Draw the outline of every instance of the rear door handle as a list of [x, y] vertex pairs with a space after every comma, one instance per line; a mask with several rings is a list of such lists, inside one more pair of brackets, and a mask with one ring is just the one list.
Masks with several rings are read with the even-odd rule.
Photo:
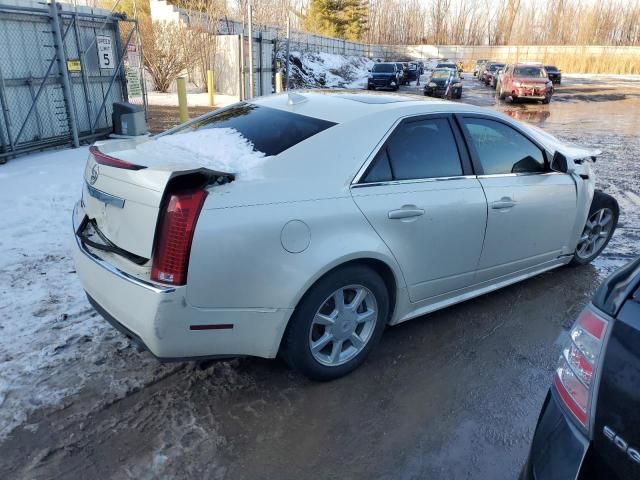
[[499, 200], [491, 203], [491, 208], [494, 209], [508, 209], [513, 207], [517, 204], [516, 203], [512, 198], [508, 197], [503, 197]]
[[388, 219], [402, 219], [420, 216], [425, 214], [424, 209], [417, 208], [415, 205], [406, 205], [401, 208], [396, 210], [392, 210], [388, 212]]

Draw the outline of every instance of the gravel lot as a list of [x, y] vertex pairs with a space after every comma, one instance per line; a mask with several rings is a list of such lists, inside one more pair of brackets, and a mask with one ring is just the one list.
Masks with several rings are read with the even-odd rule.
[[[74, 358], [52, 374], [39, 372], [52, 392], [59, 383], [60, 401], [30, 409], [26, 418], [0, 441], [0, 478], [144, 478], [297, 479], [303, 478], [368, 479], [515, 479], [525, 458], [540, 407], [545, 396], [566, 330], [604, 275], [638, 254], [640, 239], [640, 136], [640, 77], [567, 76], [550, 105], [495, 103], [493, 91], [466, 77], [462, 101], [494, 108], [539, 126], [564, 139], [601, 148], [604, 152], [596, 165], [599, 187], [617, 197], [622, 209], [618, 231], [602, 257], [589, 267], [557, 269], [521, 283], [387, 330], [380, 345], [364, 366], [348, 377], [326, 384], [312, 383], [286, 369], [278, 360], [242, 359], [205, 365], [175, 364], [161, 366], [145, 353], [137, 353], [85, 306], [69, 314], [63, 302], [51, 303], [41, 316], [44, 328], [59, 318], [96, 324], [83, 341], [68, 342], [67, 349], [77, 349]], [[176, 109], [166, 106], [151, 113], [158, 125], [171, 122]], [[45, 268], [34, 258], [34, 266], [15, 271], [25, 282]], [[9, 408], [12, 393], [0, 379], [0, 408]], [[73, 268], [63, 254], [53, 259], [68, 273]], [[80, 387], [65, 395], [69, 382], [78, 382]], [[0, 363], [16, 362], [0, 352]], [[404, 88], [407, 93], [417, 93], [414, 86]], [[25, 308], [23, 315], [36, 315]], [[39, 384], [32, 387], [36, 398]]]

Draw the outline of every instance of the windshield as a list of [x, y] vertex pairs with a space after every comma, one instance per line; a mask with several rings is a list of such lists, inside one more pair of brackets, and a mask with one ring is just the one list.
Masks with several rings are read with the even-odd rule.
[[514, 68], [514, 75], [524, 77], [538, 77], [542, 78], [547, 76], [544, 69], [540, 67], [526, 66], [526, 67], [523, 66]]
[[236, 131], [252, 144], [254, 149], [268, 156], [276, 155], [322, 131], [334, 125], [334, 123], [316, 118], [248, 103], [239, 103], [228, 108], [215, 111], [177, 129], [169, 131], [161, 136], [210, 129], [232, 129]]
[[377, 63], [379, 64], [375, 64], [372, 71], [374, 72], [383, 73], [390, 73], [395, 71], [395, 66], [394, 64], [382, 63]]
[[451, 75], [453, 75], [453, 72], [449, 70], [435, 70], [432, 75], [432, 78], [440, 79], [443, 78], [447, 78]]
[[551, 71], [554, 72], [558, 70], [556, 66], [547, 65], [549, 66], [545, 66], [545, 68], [547, 71]]
[[494, 72], [492, 71], [496, 71], [499, 69], [504, 68], [505, 64], [492, 64], [489, 68], [488, 70]]
[[441, 63], [437, 65], [436, 68], [456, 68], [456, 65], [452, 63]]

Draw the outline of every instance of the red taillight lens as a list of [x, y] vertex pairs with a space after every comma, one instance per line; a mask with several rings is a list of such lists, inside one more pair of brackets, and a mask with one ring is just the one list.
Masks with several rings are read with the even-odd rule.
[[583, 426], [587, 427], [593, 379], [601, 352], [604, 336], [607, 326], [607, 321], [597, 315], [587, 307], [580, 315], [576, 321], [570, 333], [571, 343], [563, 350], [557, 370], [554, 384], [565, 406]]
[[157, 232], [152, 264], [151, 279], [160, 282], [175, 285], [182, 285], [186, 283], [188, 263], [196, 223], [207, 194], [206, 190], [195, 190], [197, 191], [175, 193], [170, 195], [165, 212], [160, 220]]
[[146, 166], [138, 165], [110, 156], [102, 152], [95, 146], [91, 146], [89, 149], [90, 154], [98, 164], [122, 169], [131, 170], [139, 170], [147, 168]]

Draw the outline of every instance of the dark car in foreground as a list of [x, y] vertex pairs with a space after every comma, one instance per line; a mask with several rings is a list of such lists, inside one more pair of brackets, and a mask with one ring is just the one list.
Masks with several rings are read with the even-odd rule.
[[553, 383], [544, 403], [538, 422], [527, 462], [521, 474], [520, 480], [578, 479], [583, 480], [601, 479], [616, 480], [640, 478], [640, 257], [613, 274], [599, 287], [591, 302], [579, 316], [570, 333], [569, 345], [563, 350]]
[[551, 80], [553, 84], [561, 84], [562, 77], [561, 70], [559, 69], [554, 65], [545, 65], [545, 67], [544, 67], [547, 72], [549, 80]]
[[[432, 72], [424, 87], [424, 95], [442, 97], [450, 93], [451, 98], [460, 99], [462, 95], [462, 80], [456, 68], [435, 68]], [[447, 91], [448, 87], [451, 91]]]
[[367, 84], [367, 90], [374, 90], [378, 88], [388, 88], [394, 90], [399, 90], [398, 68], [396, 63], [375, 63], [369, 73]]

